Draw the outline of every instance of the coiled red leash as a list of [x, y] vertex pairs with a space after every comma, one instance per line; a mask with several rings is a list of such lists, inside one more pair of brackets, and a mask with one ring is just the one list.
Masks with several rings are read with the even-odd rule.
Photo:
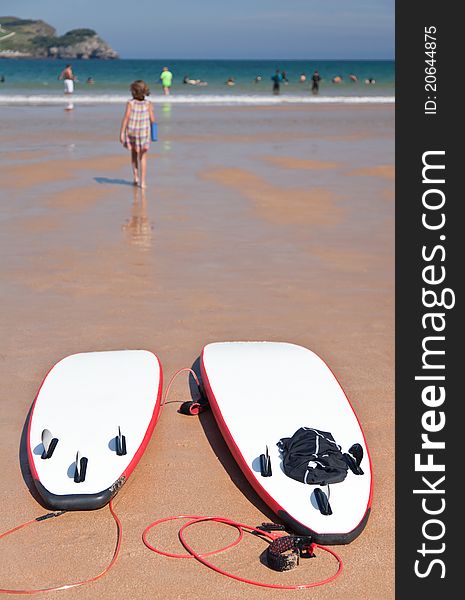
[[[117, 532], [117, 539], [116, 544], [112, 558], [109, 564], [97, 575], [89, 579], [62, 585], [45, 588], [35, 589], [16, 589], [0, 588], [0, 593], [19, 595], [28, 595], [46, 592], [70, 589], [96, 581], [105, 575], [114, 565], [117, 559], [120, 550], [122, 538], [122, 525], [113, 507], [113, 500], [109, 501], [109, 509], [116, 524]], [[0, 535], [1, 539], [15, 532], [32, 524], [54, 517], [61, 516], [66, 511], [60, 511], [47, 514], [28, 521], [7, 531]]]
[[[203, 519], [203, 517], [196, 515], [180, 515], [178, 516], [163, 518], [153, 522], [144, 530], [142, 537], [144, 544], [152, 551], [158, 554], [172, 558], [176, 558], [185, 559], [194, 558], [192, 554], [176, 554], [161, 550], [152, 545], [147, 538], [149, 531], [161, 523], [179, 519], [188, 519], [195, 522], [198, 519]], [[243, 538], [244, 533], [241, 527], [237, 524], [236, 528], [239, 534], [237, 538], [231, 543], [221, 549], [215, 550], [202, 554], [202, 556], [210, 556], [224, 551], [237, 545]]]
[[[315, 582], [290, 585], [269, 583], [250, 579], [239, 576], [220, 568], [208, 561], [205, 557], [222, 552], [236, 545], [242, 540], [244, 532], [257, 534], [261, 537], [270, 540], [270, 546], [278, 540], [284, 540], [281, 544], [282, 548], [275, 547], [276, 554], [280, 554], [284, 551], [297, 546], [299, 542], [284, 543], [285, 538], [280, 538], [274, 533], [221, 517], [180, 515], [157, 520], [146, 527], [143, 533], [143, 541], [149, 549], [159, 554], [173, 558], [185, 558], [192, 557], [209, 568], [224, 576], [248, 584], [268, 588], [293, 590], [294, 589], [305, 589], [324, 585], [334, 580], [342, 572], [342, 560], [334, 551], [326, 547], [311, 543], [303, 547], [308, 556], [312, 556], [314, 548], [318, 548], [334, 556], [338, 564], [337, 571], [328, 578]], [[183, 532], [189, 527], [205, 521], [211, 521], [224, 524], [236, 528], [240, 533], [239, 537], [226, 547], [203, 554], [199, 553], [186, 542]], [[161, 523], [177, 519], [191, 519], [182, 526], [178, 533], [181, 542], [189, 554], [185, 555], [175, 554], [157, 549], [147, 541], [147, 535], [150, 530]], [[300, 540], [298, 536], [288, 536]]]

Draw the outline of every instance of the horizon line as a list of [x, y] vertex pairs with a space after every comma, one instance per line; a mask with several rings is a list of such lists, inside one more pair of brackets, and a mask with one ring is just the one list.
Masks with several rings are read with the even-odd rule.
[[242, 61], [246, 62], [259, 61], [308, 61], [312, 62], [319, 61], [348, 61], [364, 61], [368, 62], [383, 61], [395, 61], [395, 57], [371, 58], [356, 57], [346, 58], [309, 58], [305, 57], [297, 58], [282, 58], [277, 57], [265, 58], [234, 58], [216, 57], [212, 58], [196, 57], [154, 57], [138, 57], [120, 56], [118, 60], [154, 60], [167, 61], [186, 60], [219, 61]]

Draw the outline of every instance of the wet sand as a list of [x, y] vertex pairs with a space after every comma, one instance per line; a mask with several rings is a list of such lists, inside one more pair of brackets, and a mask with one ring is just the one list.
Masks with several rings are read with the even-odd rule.
[[[153, 520], [177, 514], [221, 515], [253, 525], [274, 519], [237, 468], [208, 411], [199, 418], [178, 415], [179, 402], [190, 398], [187, 376], [178, 377], [144, 456], [113, 504], [123, 524], [123, 544], [118, 562], [108, 576], [86, 587], [39, 595], [45, 598], [224, 599], [306, 596], [321, 600], [384, 600], [394, 597], [394, 337], [393, 324], [394, 203], [393, 199], [394, 111], [393, 106], [255, 108], [159, 106], [159, 141], [151, 146], [147, 191], [132, 187], [128, 154], [116, 143], [122, 111], [115, 107], [79, 107], [70, 115], [56, 107], [1, 109], [3, 146], [0, 152], [0, 196], [2, 317], [0, 442], [1, 494], [0, 532], [47, 511], [38, 504], [24, 454], [24, 428], [28, 411], [46, 371], [65, 355], [84, 351], [135, 348], [151, 349], [162, 361], [166, 386], [176, 369], [194, 365], [204, 345], [214, 341], [239, 340], [289, 341], [312, 348], [331, 366], [356, 410], [368, 441], [374, 470], [374, 503], [366, 529], [350, 545], [335, 547], [345, 568], [336, 582], [306, 591], [265, 590], [224, 578], [192, 560], [174, 560], [150, 553], [141, 541], [142, 530]], [[108, 508], [88, 513], [71, 513], [37, 524], [1, 541], [0, 587], [46, 587], [94, 576], [110, 561], [116, 536]], [[280, 583], [317, 581], [333, 573], [335, 563], [322, 552], [290, 573], [275, 574], [258, 561], [265, 543], [249, 538], [236, 548], [214, 557], [214, 563], [243, 576]], [[207, 523], [188, 533], [188, 540], [205, 552], [233, 540], [235, 532]], [[177, 521], [152, 532], [149, 539], [174, 552], [184, 552], [176, 538]]]

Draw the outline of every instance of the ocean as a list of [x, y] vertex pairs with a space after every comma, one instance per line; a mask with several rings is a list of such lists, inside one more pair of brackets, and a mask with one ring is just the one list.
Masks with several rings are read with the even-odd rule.
[[[215, 104], [328, 103], [375, 103], [394, 102], [395, 87], [395, 72], [394, 61], [362, 60], [352, 61], [334, 60], [135, 60], [120, 59], [112, 61], [90, 60], [80, 60], [70, 61], [77, 77], [73, 102], [85, 104], [119, 103], [127, 101], [129, 84], [135, 79], [144, 79], [151, 87], [151, 99], [156, 103], [169, 101], [175, 103]], [[57, 78], [67, 61], [56, 60], [0, 59], [0, 96], [0, 105], [45, 105], [63, 102], [63, 84]], [[172, 92], [168, 99], [163, 95], [159, 77], [163, 66], [168, 66], [174, 75]], [[273, 95], [271, 77], [277, 69], [286, 72], [288, 83], [282, 84], [279, 96]], [[322, 77], [319, 94], [315, 96], [311, 93], [310, 78], [316, 68]], [[203, 85], [184, 84], [183, 80], [186, 76], [191, 79], [203, 81]], [[338, 84], [332, 82], [333, 76], [341, 76], [342, 82]], [[225, 85], [229, 77], [234, 79], [234, 86]], [[356, 75], [358, 82], [349, 80], [349, 74]], [[299, 77], [306, 74], [306, 80], [302, 83]], [[95, 81], [92, 85], [87, 83], [88, 77]], [[375, 80], [373, 84], [364, 83], [370, 79]]]

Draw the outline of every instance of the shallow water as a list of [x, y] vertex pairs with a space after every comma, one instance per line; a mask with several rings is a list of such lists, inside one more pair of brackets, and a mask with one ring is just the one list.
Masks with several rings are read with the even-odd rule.
[[[309, 80], [316, 67], [322, 78], [317, 102], [336, 97], [354, 101], [363, 97], [365, 102], [378, 98], [388, 98], [392, 101], [394, 94], [394, 61], [183, 61], [131, 60], [103, 61], [86, 61], [74, 61], [73, 66], [78, 79], [75, 96], [79, 102], [121, 102], [126, 98], [129, 84], [136, 79], [146, 79], [152, 90], [152, 97], [162, 96], [159, 74], [164, 65], [168, 64], [174, 74], [172, 93], [173, 101], [204, 102], [243, 102], [255, 103], [260, 99], [268, 102], [297, 101], [315, 101], [315, 97], [311, 94]], [[0, 74], [5, 75], [5, 82], [0, 85], [0, 103], [29, 103], [34, 96], [36, 104], [51, 101], [49, 97], [61, 94], [63, 86], [56, 78], [64, 65], [64, 61], [50, 60], [5, 59], [0, 61]], [[277, 68], [286, 71], [288, 84], [282, 84], [279, 99], [271, 94], [271, 77]], [[204, 86], [186, 85], [182, 83], [184, 75], [205, 81], [208, 85]], [[343, 77], [341, 84], [334, 84], [330, 81], [335, 74]], [[236, 84], [232, 87], [224, 84], [230, 76], [234, 78]], [[357, 75], [359, 81], [355, 84], [348, 77], [351, 72]], [[363, 82], [368, 78], [375, 79], [376, 85], [367, 85]], [[303, 72], [308, 77], [305, 83], [300, 83], [299, 78]], [[95, 82], [92, 86], [86, 83], [88, 77], [92, 77]], [[259, 83], [254, 82], [258, 74], [263, 78]]]

